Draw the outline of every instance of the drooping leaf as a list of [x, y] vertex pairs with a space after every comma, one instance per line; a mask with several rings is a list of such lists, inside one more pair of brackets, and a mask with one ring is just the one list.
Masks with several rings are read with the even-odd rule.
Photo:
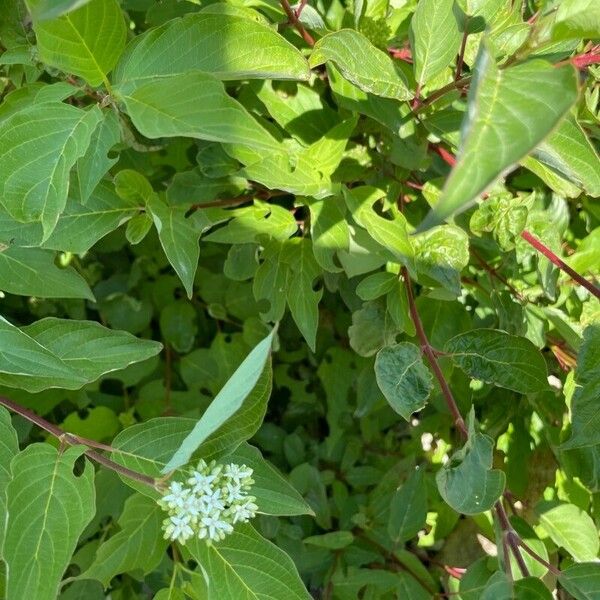
[[546, 364], [538, 349], [526, 338], [511, 335], [499, 330], [485, 329], [478, 329], [457, 335], [446, 343], [445, 350], [452, 354], [451, 359], [471, 377], [525, 394], [544, 390], [548, 388]]
[[79, 187], [79, 195], [81, 200], [84, 205], [102, 178], [119, 159], [106, 156], [112, 147], [120, 141], [121, 137], [119, 118], [115, 112], [109, 111], [102, 114], [102, 118], [92, 135], [90, 143], [86, 152], [77, 162], [77, 176]]
[[341, 198], [333, 197], [325, 200], [308, 200], [311, 217], [310, 223], [311, 227], [312, 248], [317, 263], [325, 270], [331, 272], [338, 272], [342, 271], [341, 267], [337, 266], [334, 260], [334, 256], [338, 250], [347, 250], [349, 246], [349, 234], [348, 225], [345, 219], [345, 209]]
[[542, 511], [539, 517], [541, 524], [555, 543], [569, 552], [577, 562], [582, 562], [596, 560], [600, 547], [600, 542], [594, 522], [588, 514], [573, 504], [559, 504], [547, 510], [543, 507], [538, 510]]
[[563, 444], [562, 448], [567, 449], [578, 448], [600, 444], [600, 408], [597, 401], [600, 396], [600, 327], [593, 325], [585, 329], [583, 342], [579, 354], [575, 378], [576, 386], [571, 402], [571, 411], [572, 433], [570, 438]]
[[443, 499], [454, 509], [458, 512], [469, 515], [479, 514], [490, 509], [504, 491], [506, 477], [503, 471], [492, 468], [494, 442], [489, 436], [479, 433], [472, 432], [464, 446], [453, 455], [447, 465], [438, 471], [436, 478], [438, 489]]
[[75, 549], [79, 536], [95, 513], [94, 468], [87, 460], [83, 472], [77, 478], [73, 472], [74, 462], [82, 453], [82, 448], [74, 447], [60, 453], [51, 445], [35, 443], [29, 446], [15, 457], [12, 462], [13, 480], [8, 484], [7, 499], [7, 519], [4, 556], [7, 566], [6, 600], [20, 600], [24, 598], [34, 598], [38, 600], [54, 600], [58, 594], [59, 583]]
[[404, 542], [414, 537], [425, 525], [427, 514], [427, 489], [422, 468], [416, 468], [402, 485], [393, 495], [390, 505], [390, 513], [388, 523], [388, 533], [391, 539], [397, 543]]
[[135, 126], [145, 136], [151, 138], [176, 137], [183, 136], [219, 142], [237, 144], [273, 151], [280, 150], [279, 144], [246, 110], [242, 105], [227, 94], [223, 83], [212, 75], [195, 71], [184, 74], [159, 78], [142, 83], [130, 92], [118, 91]]
[[[7, 487], [12, 477], [11, 470], [11, 461], [19, 451], [18, 441], [16, 432], [12, 425], [11, 421], [10, 414], [4, 407], [0, 407], [0, 514], [6, 515], [6, 497]], [[0, 560], [3, 554], [2, 550], [5, 532], [6, 519], [0, 519]]]
[[93, 132], [101, 116], [100, 110], [96, 107], [87, 111], [61, 103], [47, 103], [26, 108], [0, 123], [0, 171], [2, 195], [1, 202], [8, 213], [15, 219], [22, 222], [41, 221], [44, 241], [49, 237], [65, 207], [69, 186], [69, 171], [79, 158], [85, 154]]
[[287, 292], [287, 301], [293, 318], [312, 351], [316, 350], [316, 337], [319, 318], [318, 305], [322, 296], [322, 290], [314, 291], [315, 279], [322, 273], [312, 253], [311, 243], [306, 239], [300, 238], [292, 238], [285, 243], [281, 256], [281, 260], [288, 264], [290, 269]]
[[21, 388], [33, 392], [56, 387], [68, 389], [77, 389], [106, 373], [123, 368], [130, 364], [144, 360], [158, 353], [162, 346], [157, 342], [141, 340], [127, 333], [108, 329], [96, 322], [51, 318], [46, 318], [20, 329], [4, 320], [0, 320], [0, 350], [5, 357], [0, 369], [0, 383], [5, 386]]
[[11, 246], [0, 252], [0, 289], [7, 293], [44, 298], [83, 298], [94, 301], [94, 297], [88, 285], [81, 275], [71, 266], [62, 268], [55, 265], [55, 253], [49, 250]]
[[134, 85], [156, 78], [198, 71], [212, 74], [219, 79], [228, 80], [257, 78], [272, 79], [293, 79], [306, 80], [309, 76], [308, 65], [302, 54], [273, 29], [257, 21], [233, 14], [202, 14], [193, 14], [171, 21], [140, 36], [128, 46], [115, 71], [114, 78], [116, 83]]
[[309, 59], [311, 68], [329, 62], [334, 63], [344, 77], [365, 92], [384, 97], [399, 100], [407, 100], [411, 98], [412, 94], [408, 87], [406, 79], [402, 72], [396, 68], [393, 61], [388, 55], [371, 44], [367, 38], [357, 31], [348, 29], [343, 29], [326, 35], [317, 42]]
[[292, 600], [310, 600], [310, 596], [299, 577], [295, 566], [289, 557], [279, 548], [259, 535], [250, 525], [240, 524], [235, 527], [234, 532], [219, 543], [209, 546], [202, 540], [192, 539], [186, 545], [194, 559], [200, 563], [208, 576], [208, 593], [207, 600], [221, 600], [226, 597], [253, 600], [278, 600], [285, 598]]
[[127, 499], [122, 513], [119, 519], [120, 531], [101, 544], [90, 567], [80, 577], [84, 579], [98, 579], [106, 588], [112, 578], [119, 574], [134, 571], [140, 571], [145, 574], [149, 573], [155, 569], [163, 556], [169, 542], [163, 538], [161, 529], [165, 514], [155, 501], [143, 495], [135, 494]]
[[415, 77], [419, 86], [422, 86], [435, 77], [452, 63], [457, 53], [461, 37], [458, 24], [454, 14], [454, 0], [421, 0], [412, 18], [410, 31]]
[[199, 258], [199, 247], [198, 243], [201, 231], [195, 225], [195, 220], [193, 216], [189, 219], [185, 217], [186, 209], [178, 207], [170, 207], [157, 197], [152, 197], [147, 205], [155, 225], [163, 249], [169, 261], [177, 273], [184, 286], [188, 297], [191, 298], [193, 294], [193, 284]]
[[541, 60], [532, 60], [522, 64], [501, 69], [496, 64], [486, 45], [482, 44], [475, 66], [468, 99], [468, 109], [461, 128], [461, 135], [456, 164], [446, 182], [442, 196], [421, 228], [427, 228], [470, 206], [494, 180], [511, 169], [542, 141], [553, 129], [568, 111], [577, 97], [577, 79], [575, 70], [569, 65], [555, 67]]
[[184, 440], [162, 471], [164, 473], [171, 471], [187, 463], [195, 451], [211, 434], [217, 430], [240, 409], [244, 401], [257, 383], [269, 359], [274, 332], [274, 330], [266, 337], [251, 351], [214, 399], [194, 428]]
[[107, 81], [106, 76], [116, 64], [125, 45], [127, 30], [123, 13], [117, 0], [91, 0], [76, 9], [56, 18], [34, 22], [34, 27], [41, 61], [62, 71], [80, 76], [93, 86], [97, 86]]
[[387, 346], [378, 352], [375, 363], [375, 371], [378, 385], [392, 408], [406, 420], [410, 421], [412, 414], [420, 410], [424, 407], [433, 387], [431, 374], [424, 364], [421, 357], [421, 350], [416, 345], [409, 342], [402, 342], [391, 346]]

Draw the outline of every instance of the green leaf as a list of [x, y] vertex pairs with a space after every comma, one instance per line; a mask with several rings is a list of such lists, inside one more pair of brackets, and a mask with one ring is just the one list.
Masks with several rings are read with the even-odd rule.
[[600, 588], [600, 565], [596, 562], [588, 563], [574, 564], [563, 570], [559, 578], [561, 585], [577, 600], [595, 600]]
[[118, 522], [120, 531], [99, 546], [93, 562], [89, 568], [80, 577], [84, 579], [98, 579], [106, 588], [115, 575], [134, 571], [138, 571], [144, 574], [150, 573], [157, 567], [163, 556], [169, 542], [163, 538], [161, 529], [165, 514], [155, 501], [143, 495], [135, 494], [126, 500], [124, 508]]
[[492, 469], [494, 441], [489, 436], [479, 433], [471, 432], [468, 440], [463, 448], [454, 453], [447, 465], [438, 471], [436, 478], [438, 489], [443, 499], [456, 511], [468, 515], [474, 515], [489, 510], [503, 493], [505, 485], [505, 475], [501, 470]]
[[460, 273], [470, 260], [468, 235], [460, 228], [453, 225], [441, 225], [412, 237], [412, 245], [414, 249], [416, 267], [420, 282], [427, 285], [439, 283], [457, 297], [460, 293]]
[[84, 205], [102, 178], [117, 161], [117, 158], [108, 158], [107, 153], [121, 140], [121, 133], [119, 119], [115, 111], [103, 111], [102, 119], [98, 124], [92, 135], [91, 140], [86, 152], [77, 162], [77, 176], [79, 187], [79, 195], [81, 200]]
[[406, 79], [402, 72], [397, 69], [393, 61], [388, 55], [371, 44], [368, 39], [358, 32], [350, 29], [343, 29], [324, 36], [315, 45], [309, 60], [310, 66], [314, 67], [329, 62], [334, 63], [344, 77], [365, 92], [384, 97], [399, 100], [410, 100], [413, 94], [408, 88]]
[[415, 77], [420, 88], [441, 73], [452, 63], [458, 52], [461, 36], [456, 18], [454, 14], [454, 0], [421, 0], [411, 20], [410, 35]]
[[490, 329], [476, 329], [453, 337], [446, 343], [445, 351], [451, 353], [453, 362], [473, 378], [477, 379], [524, 394], [542, 391], [548, 389], [546, 363], [538, 349], [526, 338], [510, 335], [502, 331]]
[[385, 303], [378, 300], [364, 303], [362, 308], [352, 313], [352, 324], [348, 329], [348, 334], [350, 346], [358, 355], [366, 357], [376, 354], [381, 348], [395, 343], [399, 330], [386, 309]]
[[195, 225], [195, 220], [193, 216], [189, 219], [185, 217], [186, 209], [179, 207], [169, 207], [155, 195], [150, 200], [147, 205], [155, 225], [161, 245], [167, 257], [183, 284], [188, 297], [192, 299], [194, 278], [196, 273], [199, 257], [199, 247], [198, 243], [201, 231]]
[[571, 437], [562, 445], [562, 449], [569, 449], [595, 445], [600, 443], [600, 407], [597, 402], [600, 395], [600, 327], [593, 325], [584, 330], [583, 343], [579, 352], [575, 377], [576, 385], [571, 402], [571, 414], [572, 430]]
[[356, 293], [359, 298], [365, 301], [373, 300], [391, 291], [396, 289], [396, 285], [398, 281], [398, 276], [393, 273], [387, 272], [378, 272], [368, 276], [360, 282], [356, 288]]
[[[4, 407], [0, 407], [0, 514], [6, 515], [6, 497], [7, 487], [11, 479], [11, 461], [15, 455], [19, 452], [19, 446], [16, 432], [12, 425], [10, 414]], [[0, 560], [3, 556], [3, 546], [6, 524], [4, 518], [0, 520]]]
[[337, 266], [334, 260], [334, 256], [338, 250], [349, 250], [349, 231], [345, 216], [345, 207], [341, 198], [337, 197], [332, 197], [324, 200], [307, 199], [311, 217], [310, 222], [313, 253], [318, 264], [325, 270], [331, 272], [338, 272], [342, 271], [341, 267]]
[[412, 259], [414, 251], [408, 230], [408, 224], [403, 214], [395, 211], [392, 219], [387, 219], [378, 215], [373, 208], [374, 203], [386, 195], [383, 191], [370, 186], [361, 186], [351, 189], [343, 188], [344, 196], [348, 207], [355, 221], [367, 230], [370, 236], [384, 248], [400, 263], [408, 266], [412, 265]]
[[528, 577], [515, 582], [514, 587], [514, 596], [515, 600], [552, 600], [552, 595], [548, 588], [540, 579], [533, 577]]
[[415, 468], [402, 486], [395, 491], [390, 504], [390, 511], [387, 529], [390, 538], [397, 544], [407, 541], [416, 536], [419, 531], [425, 526], [427, 515], [427, 489], [422, 468]]
[[144, 239], [152, 227], [153, 221], [152, 217], [147, 213], [143, 213], [136, 215], [128, 221], [125, 234], [128, 242], [132, 245], [137, 245]]
[[576, 561], [581, 562], [596, 560], [600, 547], [600, 542], [594, 521], [588, 514], [578, 507], [572, 504], [560, 504], [547, 510], [541, 505], [539, 519], [541, 524], [555, 543], [571, 554]]
[[194, 71], [186, 74], [166, 77], [147, 82], [134, 89], [131, 93], [121, 95], [128, 113], [137, 129], [148, 138], [177, 137], [182, 136], [226, 143], [239, 144], [269, 150], [279, 150], [279, 144], [246, 110], [242, 105], [227, 94], [223, 83], [210, 74]]
[[15, 219], [22, 222], [41, 222], [43, 229], [43, 240], [48, 239], [65, 207], [69, 186], [69, 172], [79, 158], [85, 154], [93, 132], [102, 115], [97, 106], [87, 111], [61, 103], [33, 104], [0, 123], [0, 153], [1, 203], [9, 214]]
[[121, 369], [133, 363], [142, 361], [158, 353], [162, 346], [157, 342], [141, 340], [127, 333], [108, 329], [96, 322], [46, 318], [20, 329], [0, 319], [0, 350], [6, 358], [0, 368], [0, 384], [33, 392], [56, 387], [70, 389], [77, 389], [109, 372]]
[[284, 598], [291, 600], [310, 600], [310, 596], [299, 577], [293, 562], [282, 550], [258, 534], [249, 524], [236, 525], [233, 533], [217, 544], [208, 545], [202, 540], [193, 539], [187, 542], [186, 547], [194, 558], [203, 568], [207, 575], [209, 583], [207, 600], [221, 600], [228, 598], [251, 600], [280, 600]]
[[74, 268], [70, 266], [63, 268], [56, 266], [54, 251], [31, 248], [22, 248], [11, 246], [0, 252], [0, 289], [7, 293], [44, 298], [83, 298], [94, 301], [94, 296], [85, 280]]
[[4, 550], [4, 559], [7, 565], [6, 600], [21, 600], [25, 597], [40, 600], [54, 600], [58, 594], [59, 583], [76, 547], [79, 536], [95, 513], [94, 468], [87, 460], [83, 472], [77, 477], [72, 473], [76, 460], [84, 450], [80, 447], [69, 448], [62, 452], [47, 444], [34, 443], [30, 445], [12, 460], [13, 480], [8, 484], [7, 501], [8, 514]]
[[186, 464], [197, 449], [210, 435], [216, 431], [241, 408], [244, 401], [257, 383], [269, 359], [275, 329], [252, 350], [233, 374], [214, 399], [194, 428], [184, 440], [162, 471], [166, 473]]
[[554, 128], [571, 107], [577, 97], [577, 74], [571, 65], [557, 67], [540, 60], [531, 60], [522, 64], [502, 69], [497, 66], [486, 45], [482, 44], [475, 66], [468, 99], [468, 109], [461, 128], [461, 135], [456, 164], [447, 180], [441, 199], [421, 227], [425, 229], [467, 208], [502, 174], [510, 170], [543, 140]]
[[590, 195], [596, 197], [600, 196], [600, 157], [583, 130], [572, 115], [568, 115], [548, 137], [532, 152], [532, 156], [554, 172], [574, 183]]
[[322, 290], [317, 291], [313, 290], [315, 279], [322, 273], [313, 255], [310, 241], [304, 238], [293, 238], [285, 242], [281, 255], [281, 260], [289, 265], [290, 272], [287, 290], [287, 301], [293, 318], [310, 348], [314, 352], [316, 348], [316, 337], [319, 319], [319, 313], [318, 306], [323, 294]]
[[563, 0], [557, 7], [555, 22], [552, 32], [552, 38], [555, 40], [561, 40], [589, 38], [594, 39], [600, 38], [600, 8], [595, 0]]
[[336, 531], [319, 535], [310, 536], [304, 539], [303, 542], [310, 545], [333, 550], [338, 550], [346, 547], [353, 543], [354, 537], [350, 531]]
[[223, 80], [248, 79], [277, 79], [308, 80], [310, 73], [307, 63], [299, 51], [272, 28], [237, 14], [188, 14], [180, 19], [175, 19], [136, 38], [125, 51], [114, 74], [115, 83], [134, 85], [157, 78], [188, 73], [192, 71], [202, 71]]
[[266, 460], [262, 456], [259, 450], [248, 444], [243, 443], [235, 450], [223, 459], [238, 464], [244, 464], [253, 469], [253, 475], [254, 483], [251, 489], [251, 494], [256, 497], [256, 503], [260, 513], [279, 516], [314, 515], [313, 511], [295, 488]]
[[27, 5], [31, 13], [34, 20], [38, 21], [56, 18], [68, 12], [76, 9], [90, 1], [91, 0], [27, 0]]
[[123, 13], [117, 0], [91, 0], [78, 9], [51, 20], [33, 22], [41, 61], [62, 71], [82, 77], [93, 87], [107, 82], [106, 76], [116, 64], [125, 45], [127, 30]]
[[377, 354], [375, 362], [375, 370], [377, 383], [391, 407], [406, 420], [410, 422], [413, 413], [419, 411], [424, 407], [433, 387], [431, 374], [422, 361], [420, 348], [408, 341], [382, 348]]

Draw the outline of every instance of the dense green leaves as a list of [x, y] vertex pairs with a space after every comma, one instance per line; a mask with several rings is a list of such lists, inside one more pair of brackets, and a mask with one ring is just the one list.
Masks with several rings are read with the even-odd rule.
[[7, 567], [6, 600], [16, 600], [24, 597], [42, 600], [53, 600], [57, 595], [60, 581], [75, 549], [79, 537], [95, 511], [93, 480], [93, 466], [86, 461], [83, 473], [76, 477], [73, 472], [74, 462], [82, 453], [81, 448], [72, 448], [60, 453], [49, 444], [32, 444], [14, 458], [10, 466], [14, 476], [7, 489], [7, 508], [8, 516], [3, 554]]
[[125, 45], [127, 31], [124, 17], [117, 0], [91, 0], [81, 7], [55, 19], [36, 22], [34, 26], [41, 60], [49, 65], [84, 78], [90, 85], [97, 86], [107, 81], [106, 76], [116, 64]]
[[462, 124], [457, 163], [446, 183], [442, 196], [435, 207], [435, 217], [430, 217], [427, 223], [437, 222], [465, 209], [477, 199], [495, 179], [511, 168], [547, 136], [571, 107], [577, 96], [576, 73], [570, 65], [557, 68], [542, 61], [534, 60], [506, 69], [500, 69], [495, 63], [487, 47], [483, 43], [474, 70], [473, 80], [469, 93], [469, 109]]
[[424, 407], [432, 388], [432, 380], [431, 375], [423, 363], [419, 347], [411, 343], [404, 342], [395, 345], [386, 347], [378, 352], [375, 363], [375, 371], [378, 385], [389, 403], [405, 420], [410, 421], [411, 415]]
[[528, 339], [510, 335], [500, 330], [476, 330], [456, 336], [446, 343], [445, 350], [450, 353], [454, 362], [474, 378], [522, 393], [531, 393], [545, 390], [548, 386], [546, 364], [538, 350]]

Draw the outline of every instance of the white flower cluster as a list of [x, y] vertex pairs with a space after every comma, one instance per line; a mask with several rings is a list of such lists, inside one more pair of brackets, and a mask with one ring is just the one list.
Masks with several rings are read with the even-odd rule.
[[249, 496], [248, 492], [254, 482], [252, 478], [253, 470], [245, 465], [228, 464], [224, 466], [213, 461], [209, 464], [201, 459], [196, 468], [188, 470], [189, 478], [184, 482], [172, 482], [168, 491], [158, 502], [162, 509], [168, 512], [169, 516], [163, 523], [164, 537], [183, 544], [194, 535], [209, 542], [221, 540], [233, 531], [233, 525], [239, 522], [246, 522], [255, 516], [257, 508], [255, 496]]

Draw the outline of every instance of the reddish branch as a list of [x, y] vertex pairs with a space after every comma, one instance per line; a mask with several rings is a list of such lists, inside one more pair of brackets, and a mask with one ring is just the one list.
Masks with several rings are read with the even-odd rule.
[[392, 58], [404, 61], [408, 63], [412, 63], [413, 62], [411, 49], [406, 47], [407, 48], [388, 48], [388, 51]]
[[289, 24], [293, 26], [298, 32], [307, 44], [312, 47], [315, 43], [314, 39], [299, 21], [300, 14], [306, 2], [302, 3], [298, 10], [299, 11], [294, 11], [291, 7], [288, 0], [280, 0], [281, 5], [288, 18]]
[[[0, 396], [0, 404], [51, 434], [63, 443], [71, 445], [80, 445], [89, 446], [105, 450], [114, 451], [112, 447], [66, 432], [57, 426], [49, 422], [30, 410], [23, 407], [7, 398]], [[154, 488], [157, 486], [154, 478], [129, 469], [107, 458], [94, 450], [88, 448], [84, 452], [86, 456], [100, 464], [128, 478], [138, 481]]]
[[[589, 291], [591, 294], [600, 299], [600, 289], [587, 280], [568, 265], [551, 250], [529, 232], [525, 230], [521, 233], [521, 237], [560, 269], [566, 273], [575, 281]], [[437, 144], [430, 144], [430, 149], [439, 155], [448, 165], [453, 166], [456, 164], [456, 158], [451, 153], [441, 146]]]

